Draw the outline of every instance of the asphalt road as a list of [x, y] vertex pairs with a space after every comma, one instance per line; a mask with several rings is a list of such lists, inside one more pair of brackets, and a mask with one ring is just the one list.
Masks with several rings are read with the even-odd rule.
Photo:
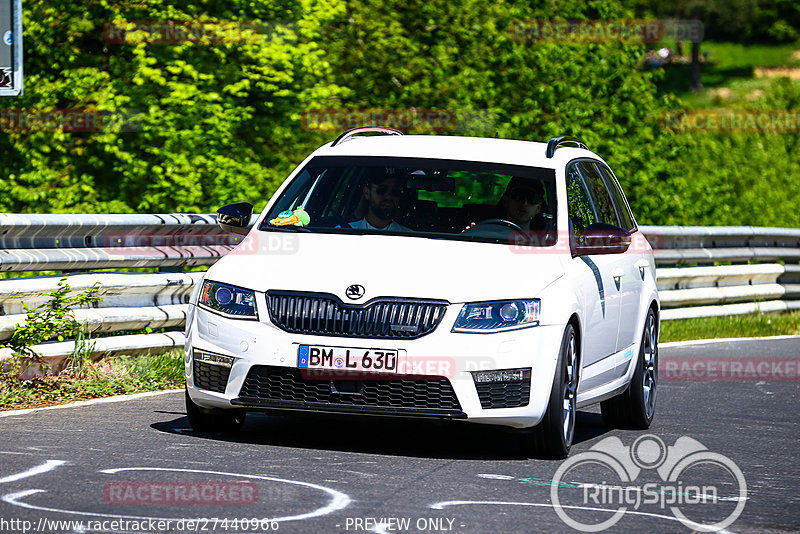
[[[656, 418], [648, 433], [605, 428], [596, 409], [580, 411], [575, 445], [570, 456], [572, 470], [562, 477], [558, 472], [565, 462], [528, 459], [523, 455], [518, 436], [490, 427], [388, 420], [306, 417], [290, 418], [251, 413], [240, 435], [202, 434], [189, 430], [181, 393], [169, 393], [122, 402], [48, 410], [0, 418], [0, 532], [313, 532], [559, 532], [572, 530], [552, 506], [552, 481], [558, 474], [557, 497], [568, 520], [589, 526], [616, 519], [608, 531], [689, 532], [693, 529], [678, 522], [675, 511], [698, 523], [718, 523], [743, 507], [728, 532], [797, 532], [800, 528], [800, 471], [797, 461], [800, 414], [797, 361], [800, 357], [800, 339], [661, 348], [662, 372]], [[640, 472], [620, 475], [603, 462], [579, 462], [616, 437]], [[671, 479], [653, 467], [686, 458], [691, 449], [707, 461], [693, 463]], [[242, 524], [242, 518], [271, 518], [279, 521]], [[179, 519], [212, 518], [192, 525]], [[50, 521], [82, 521], [84, 524], [54, 524]], [[736, 477], [737, 468], [747, 485], [745, 490]]]

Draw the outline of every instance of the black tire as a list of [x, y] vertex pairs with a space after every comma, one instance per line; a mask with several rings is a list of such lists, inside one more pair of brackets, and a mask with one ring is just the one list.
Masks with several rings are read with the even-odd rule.
[[644, 430], [650, 428], [655, 412], [658, 376], [658, 323], [655, 318], [654, 311], [650, 309], [646, 319], [634, 374], [628, 387], [623, 393], [601, 403], [601, 411], [605, 425], [617, 428], [634, 429]]
[[185, 393], [185, 400], [187, 416], [189, 423], [193, 430], [200, 432], [236, 432], [241, 429], [245, 421], [246, 411], [233, 409], [229, 410], [211, 409], [200, 407], [191, 400], [187, 390]]
[[566, 458], [569, 453], [574, 435], [576, 415], [576, 397], [578, 378], [578, 364], [577, 337], [573, 326], [569, 323], [565, 330], [560, 349], [559, 358], [555, 372], [548, 405], [543, 419], [539, 424], [529, 430], [526, 436], [526, 446], [528, 454], [535, 457], [561, 459]]

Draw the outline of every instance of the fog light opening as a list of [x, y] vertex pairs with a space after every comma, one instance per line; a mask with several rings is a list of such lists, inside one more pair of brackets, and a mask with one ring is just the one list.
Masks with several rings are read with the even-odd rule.
[[212, 353], [197, 349], [194, 349], [193, 355], [195, 360], [214, 365], [230, 368], [234, 361], [233, 357]]
[[474, 382], [477, 383], [506, 382], [519, 382], [529, 380], [531, 375], [531, 368], [524, 368], [522, 369], [492, 370], [492, 371], [472, 371]]

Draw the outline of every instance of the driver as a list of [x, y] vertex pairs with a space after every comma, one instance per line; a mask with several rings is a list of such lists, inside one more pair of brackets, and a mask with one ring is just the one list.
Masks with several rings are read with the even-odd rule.
[[545, 222], [541, 216], [544, 205], [544, 190], [541, 182], [514, 176], [509, 183], [504, 194], [501, 198], [499, 204], [504, 214], [502, 218], [514, 223], [524, 230], [539, 230]]
[[394, 220], [399, 210], [399, 203], [405, 189], [405, 182], [403, 178], [392, 174], [381, 173], [370, 175], [363, 189], [363, 199], [367, 205], [367, 213], [363, 219], [348, 223], [351, 228], [360, 229], [379, 230], [403, 232], [412, 232], [409, 228], [399, 224]]
[[[524, 231], [539, 230], [544, 229], [546, 222], [543, 211], [545, 194], [543, 184], [539, 181], [514, 176], [509, 182], [506, 189], [499, 202], [496, 219], [501, 219], [513, 223]], [[473, 222], [466, 227], [464, 231], [468, 230], [477, 224]]]

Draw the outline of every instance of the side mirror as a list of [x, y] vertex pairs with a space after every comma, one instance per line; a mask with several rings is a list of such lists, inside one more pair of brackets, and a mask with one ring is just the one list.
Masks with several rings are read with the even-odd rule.
[[616, 226], [601, 223], [597, 223], [590, 226], [582, 232], [576, 232], [571, 238], [571, 246], [573, 256], [606, 254], [618, 254], [626, 252], [630, 246], [631, 242], [631, 234], [627, 231]]
[[239, 202], [226, 205], [217, 210], [217, 221], [220, 227], [225, 231], [232, 232], [243, 235], [249, 234], [249, 224], [253, 210], [253, 205], [246, 202]]

